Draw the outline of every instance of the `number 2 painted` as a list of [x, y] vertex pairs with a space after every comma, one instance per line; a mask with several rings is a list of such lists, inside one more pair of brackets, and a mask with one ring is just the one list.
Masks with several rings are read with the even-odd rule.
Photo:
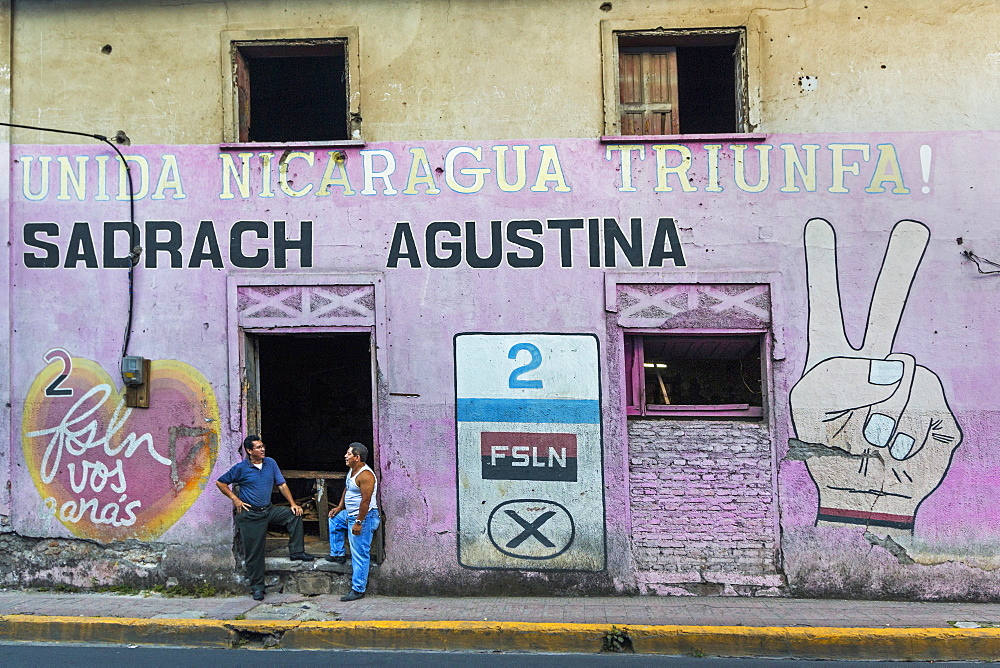
[[543, 387], [542, 380], [525, 380], [521, 379], [522, 375], [538, 368], [542, 362], [542, 355], [539, 349], [535, 345], [526, 342], [522, 342], [511, 347], [508, 354], [508, 358], [512, 360], [516, 360], [520, 352], [525, 351], [530, 354], [530, 362], [514, 369], [509, 376], [509, 388], [526, 388], [539, 389]]
[[72, 372], [72, 359], [70, 355], [66, 350], [59, 348], [55, 348], [48, 351], [43, 358], [45, 362], [50, 363], [58, 361], [62, 362], [63, 371], [45, 388], [44, 394], [51, 397], [66, 396], [71, 397], [74, 393], [72, 388], [59, 387], [69, 377]]

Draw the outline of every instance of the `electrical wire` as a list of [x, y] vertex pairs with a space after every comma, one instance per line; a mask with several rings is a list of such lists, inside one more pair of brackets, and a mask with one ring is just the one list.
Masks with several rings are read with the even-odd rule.
[[[101, 141], [109, 145], [118, 155], [126, 172], [129, 195], [129, 232], [130, 240], [135, 226], [135, 203], [134, 190], [131, 171], [127, 161], [122, 153], [111, 139], [103, 135], [52, 128], [0, 122], [0, 126], [85, 137]], [[141, 251], [141, 247], [135, 246], [130, 249], [128, 257], [130, 261], [128, 277], [129, 303], [121, 357], [126, 356], [131, 333], [133, 308], [134, 304], [134, 268], [138, 261], [138, 255]], [[125, 137], [124, 133], [120, 131], [116, 138]]]
[[[971, 251], [965, 250], [961, 254], [975, 263], [978, 272], [982, 274], [995, 274], [1000, 273], [1000, 263], [995, 262], [981, 257]], [[981, 264], [987, 264], [998, 268], [996, 269], [984, 270]]]

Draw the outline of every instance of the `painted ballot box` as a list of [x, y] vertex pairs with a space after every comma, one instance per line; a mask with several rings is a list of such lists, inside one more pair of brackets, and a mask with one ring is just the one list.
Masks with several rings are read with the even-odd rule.
[[605, 519], [603, 484], [600, 372], [597, 336], [586, 334], [490, 334], [471, 333], [455, 335], [459, 561], [465, 567], [531, 570], [603, 570], [605, 566]]

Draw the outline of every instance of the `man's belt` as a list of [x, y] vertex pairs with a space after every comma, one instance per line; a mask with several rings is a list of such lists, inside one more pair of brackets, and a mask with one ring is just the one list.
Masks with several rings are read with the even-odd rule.
[[259, 512], [263, 512], [267, 510], [272, 506], [270, 504], [263, 506], [256, 506], [248, 504], [244, 504], [252, 511]]

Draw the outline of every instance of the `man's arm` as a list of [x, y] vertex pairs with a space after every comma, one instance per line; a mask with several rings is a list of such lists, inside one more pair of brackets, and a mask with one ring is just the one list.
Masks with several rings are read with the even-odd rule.
[[361, 525], [367, 514], [372, 495], [374, 491], [375, 483], [375, 477], [371, 472], [366, 470], [361, 472], [356, 478], [356, 482], [360, 488], [362, 496], [357, 521], [352, 528], [353, 535], [360, 535], [362, 526]]
[[332, 518], [338, 513], [345, 508], [346, 484], [342, 494], [339, 503], [333, 508], [328, 512], [328, 517]]
[[295, 502], [288, 487], [287, 483], [283, 483], [278, 486], [278, 490], [282, 495], [290, 504], [293, 514], [297, 516], [301, 516], [304, 510], [298, 505]]
[[221, 492], [231, 500], [238, 514], [248, 507], [247, 504], [240, 499], [233, 493], [228, 485], [220, 481], [216, 481], [216, 485]]

